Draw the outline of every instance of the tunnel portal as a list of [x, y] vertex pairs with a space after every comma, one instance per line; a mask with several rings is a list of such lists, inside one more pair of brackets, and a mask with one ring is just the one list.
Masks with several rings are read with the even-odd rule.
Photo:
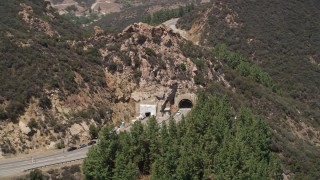
[[178, 105], [179, 109], [192, 108], [193, 106], [193, 104], [191, 100], [187, 99], [182, 99], [179, 103]]

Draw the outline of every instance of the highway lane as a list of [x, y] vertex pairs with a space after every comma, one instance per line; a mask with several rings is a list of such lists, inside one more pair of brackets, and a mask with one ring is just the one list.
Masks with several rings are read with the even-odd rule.
[[67, 162], [71, 161], [85, 158], [88, 151], [89, 147], [84, 147], [86, 148], [83, 148], [68, 152], [66, 150], [62, 151], [49, 153], [44, 155], [40, 155], [32, 157], [24, 158], [13, 160], [0, 160], [0, 180], [2, 176], [3, 177], [12, 176], [33, 168], [37, 168], [41, 167], [55, 164], [60, 163]]

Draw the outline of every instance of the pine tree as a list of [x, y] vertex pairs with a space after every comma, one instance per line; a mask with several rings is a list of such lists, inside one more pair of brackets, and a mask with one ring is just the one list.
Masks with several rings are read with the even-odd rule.
[[124, 132], [117, 134], [109, 128], [104, 129], [99, 137], [100, 141], [99, 145], [90, 149], [88, 156], [85, 160], [83, 169], [86, 179], [133, 179], [139, 176], [150, 176], [151, 179], [271, 179], [281, 177], [279, 165], [269, 148], [271, 134], [265, 123], [260, 118], [256, 116], [247, 108], [243, 108], [238, 112], [236, 121], [232, 116], [229, 102], [227, 97], [214, 96], [201, 92], [199, 94], [197, 104], [186, 118], [183, 118], [177, 125], [174, 120], [169, 120], [169, 125], [163, 124], [159, 126], [155, 118], [150, 118], [144, 127], [139, 121], [133, 124], [130, 132]]
[[112, 179], [120, 179], [124, 180], [137, 179], [134, 177], [136, 177], [138, 173], [138, 169], [134, 163], [128, 158], [125, 151], [121, 151], [123, 152], [118, 152], [118, 154], [116, 156], [115, 163], [115, 167], [113, 170], [113, 174], [114, 174]]

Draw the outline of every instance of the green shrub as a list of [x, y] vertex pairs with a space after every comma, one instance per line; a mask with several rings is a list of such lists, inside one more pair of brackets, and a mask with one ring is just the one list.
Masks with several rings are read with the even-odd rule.
[[37, 121], [33, 118], [32, 117], [28, 123], [28, 127], [31, 129], [34, 129], [39, 128], [39, 125]]
[[24, 111], [24, 104], [21, 103], [17, 101], [11, 101], [7, 107], [6, 108], [7, 115], [10, 119], [15, 120], [19, 117], [19, 114], [22, 114]]
[[113, 72], [113, 73], [117, 71], [118, 67], [117, 63], [116, 63], [112, 61], [113, 62], [108, 63], [108, 66], [107, 64], [109, 71]]
[[197, 75], [194, 76], [194, 80], [195, 84], [199, 85], [203, 85], [204, 84], [204, 80], [202, 76], [197, 74]]
[[154, 50], [150, 48], [145, 48], [144, 51], [148, 56], [156, 56], [156, 54]]
[[178, 67], [181, 71], [185, 72], [187, 69], [185, 64], [179, 64]]
[[40, 98], [39, 101], [39, 106], [44, 109], [51, 109], [52, 108], [52, 104], [50, 99], [46, 96], [44, 96]]
[[181, 17], [187, 13], [189, 13], [195, 9], [195, 5], [193, 4], [188, 4], [185, 6], [181, 6], [177, 8], [173, 9], [163, 9], [154, 13], [150, 15], [150, 14], [144, 17], [141, 21], [152, 25], [156, 25], [164, 22], [173, 18]]
[[65, 146], [64, 142], [59, 142], [61, 143], [57, 143], [56, 146], [57, 149], [61, 149], [65, 148]]
[[98, 130], [96, 126], [92, 125], [90, 125], [89, 130], [90, 135], [92, 139], [99, 137], [98, 136]]
[[44, 177], [41, 170], [37, 169], [35, 169], [31, 171], [29, 175], [30, 180], [43, 180], [44, 178]]
[[122, 61], [123, 61], [126, 66], [131, 66], [131, 58], [125, 54], [120, 54], [120, 57]]
[[134, 80], [135, 79], [136, 79], [140, 78], [142, 74], [141, 71], [137, 70], [136, 69], [133, 73]]
[[54, 127], [54, 132], [56, 133], [65, 132], [65, 131], [67, 128], [68, 127], [64, 124], [56, 124]]

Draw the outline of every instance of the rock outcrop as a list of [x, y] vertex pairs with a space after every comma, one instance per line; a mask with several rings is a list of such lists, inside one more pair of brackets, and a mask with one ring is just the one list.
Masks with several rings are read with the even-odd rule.
[[163, 25], [155, 27], [142, 23], [136, 23], [124, 29], [123, 32], [115, 36], [95, 37], [101, 41], [103, 38], [106, 43], [104, 47], [100, 49], [104, 58], [106, 65], [105, 71], [107, 87], [111, 94], [115, 103], [124, 103], [123, 109], [114, 109], [115, 116], [120, 118], [124, 116], [124, 111], [132, 110], [126, 113], [132, 117], [137, 114], [136, 109], [131, 108], [141, 102], [152, 102], [150, 103], [164, 102], [172, 93], [172, 86], [177, 84], [177, 91], [175, 95], [190, 93], [194, 93], [202, 86], [196, 84], [194, 80], [195, 74], [201, 74], [202, 78], [212, 79], [213, 75], [210, 66], [213, 66], [204, 58], [203, 63], [207, 66], [199, 73], [197, 66], [191, 59], [183, 54], [181, 47], [186, 41], [178, 34], [173, 32], [173, 30]]

